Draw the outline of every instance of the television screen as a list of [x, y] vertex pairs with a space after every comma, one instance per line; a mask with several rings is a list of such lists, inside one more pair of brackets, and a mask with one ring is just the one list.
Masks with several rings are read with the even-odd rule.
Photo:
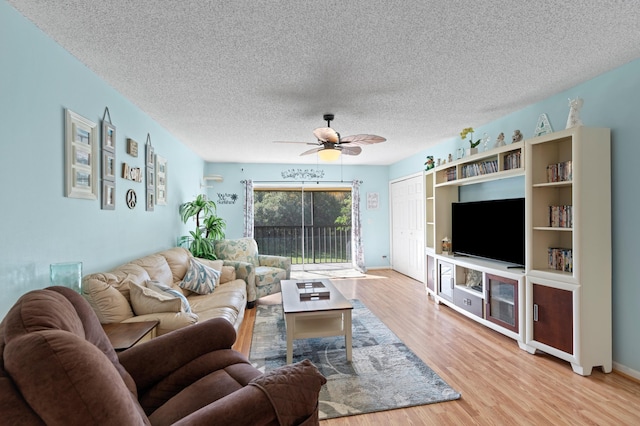
[[523, 198], [471, 202], [452, 203], [452, 251], [457, 254], [485, 258], [524, 266], [525, 258], [525, 202]]

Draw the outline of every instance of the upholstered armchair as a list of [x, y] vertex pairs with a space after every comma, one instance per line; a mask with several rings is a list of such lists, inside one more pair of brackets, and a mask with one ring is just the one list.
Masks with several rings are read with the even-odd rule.
[[119, 353], [115, 352], [90, 305], [82, 296], [67, 287], [51, 287], [24, 294], [10, 310], [0, 325], [0, 424], [15, 425], [111, 425], [305, 425], [318, 424], [318, 393], [326, 380], [308, 360], [278, 368], [262, 375], [242, 354], [231, 349], [236, 336], [233, 326], [225, 319], [217, 318], [173, 331]]
[[240, 239], [228, 239], [216, 241], [214, 245], [215, 254], [219, 260], [224, 260], [224, 265], [233, 266], [240, 270], [247, 269], [246, 279], [247, 283], [247, 299], [249, 307], [254, 307], [256, 299], [281, 291], [281, 280], [286, 280], [290, 278], [291, 266], [291, 261], [288, 257], [259, 254], [256, 241], [251, 238], [242, 238]]

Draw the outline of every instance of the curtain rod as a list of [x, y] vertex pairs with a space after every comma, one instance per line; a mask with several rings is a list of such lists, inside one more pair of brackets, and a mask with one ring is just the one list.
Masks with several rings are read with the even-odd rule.
[[[293, 181], [288, 181], [282, 180], [280, 181], [252, 181], [255, 183], [309, 183], [318, 183], [316, 184], [325, 183], [352, 183], [352, 181], [329, 181], [325, 180]], [[244, 183], [243, 184], [247, 182], [246, 180], [241, 180], [240, 183]], [[360, 180], [359, 183], [361, 184], [364, 182]]]

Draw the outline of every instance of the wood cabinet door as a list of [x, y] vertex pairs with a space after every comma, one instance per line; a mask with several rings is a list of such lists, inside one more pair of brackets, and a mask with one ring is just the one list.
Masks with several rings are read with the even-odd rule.
[[574, 354], [573, 345], [573, 332], [574, 328], [573, 319], [573, 295], [571, 291], [560, 289], [537, 284], [533, 284], [533, 336], [534, 340], [545, 344], [570, 354]]

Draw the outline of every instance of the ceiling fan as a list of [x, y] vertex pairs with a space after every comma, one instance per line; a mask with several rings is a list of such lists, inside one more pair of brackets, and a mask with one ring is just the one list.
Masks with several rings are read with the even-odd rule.
[[304, 143], [310, 145], [315, 145], [316, 147], [300, 154], [302, 156], [317, 153], [321, 160], [326, 161], [334, 161], [338, 159], [341, 153], [347, 155], [359, 155], [362, 151], [361, 146], [374, 144], [386, 141], [386, 138], [380, 136], [368, 134], [359, 134], [345, 137], [341, 137], [340, 134], [330, 127], [330, 123], [334, 118], [334, 114], [324, 114], [323, 118], [327, 123], [327, 127], [316, 128], [313, 133], [318, 142], [294, 142], [276, 141], [276, 143]]

